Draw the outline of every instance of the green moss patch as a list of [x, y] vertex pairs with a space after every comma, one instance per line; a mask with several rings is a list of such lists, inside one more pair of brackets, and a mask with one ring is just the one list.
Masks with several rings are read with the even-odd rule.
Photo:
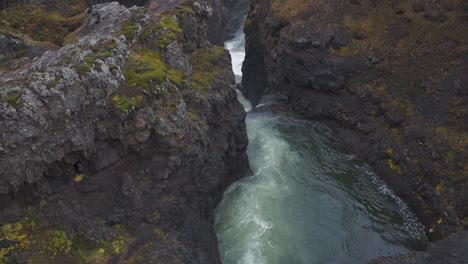
[[402, 169], [400, 165], [396, 164], [393, 160], [394, 159], [388, 159], [387, 161], [390, 169], [395, 172], [401, 175], [402, 173]]
[[193, 121], [198, 121], [199, 119], [198, 115], [197, 114], [190, 111], [188, 113], [187, 111], [187, 116]]
[[21, 99], [22, 93], [20, 92], [16, 92], [18, 93], [15, 93], [8, 95], [3, 98], [3, 101], [7, 102], [9, 104], [15, 108], [19, 108], [22, 106], [22, 102]]
[[220, 57], [224, 54], [225, 51], [223, 47], [218, 46], [214, 46], [210, 48], [206, 48], [198, 49], [190, 55], [190, 60], [193, 66], [192, 79], [191, 85], [198, 90], [203, 90], [210, 89], [212, 81], [220, 74], [219, 67], [216, 67], [216, 63]]
[[167, 16], [161, 18], [158, 24], [149, 26], [145, 28], [139, 38], [140, 42], [149, 46], [154, 49], [165, 51], [170, 43], [183, 37], [182, 30], [179, 25], [178, 21], [175, 17], [171, 16]]
[[55, 4], [44, 4], [24, 5], [14, 6], [0, 11], [0, 29], [17, 34], [23, 34], [29, 36], [32, 40], [44, 42], [50, 42], [60, 46], [64, 41], [65, 37], [78, 28], [84, 19], [84, 11], [86, 8], [86, 1], [82, 0], [76, 0], [64, 1], [54, 0]]
[[17, 222], [0, 226], [0, 241], [5, 241], [8, 246], [0, 248], [0, 263], [7, 263], [8, 257], [13, 251], [20, 252], [26, 255], [29, 263], [106, 263], [110, 260], [112, 256], [122, 254], [129, 244], [134, 240], [130, 232], [119, 226], [114, 226], [113, 228], [117, 235], [113, 240], [107, 240], [96, 244], [85, 239], [80, 235], [70, 235], [63, 231], [51, 228], [39, 215], [35, 210], [30, 210]]
[[124, 35], [129, 43], [133, 41], [135, 39], [137, 30], [138, 30], [138, 26], [134, 25], [131, 24], [131, 25], [124, 24], [122, 27], [121, 32], [122, 35]]
[[171, 16], [167, 17], [165, 17], [161, 18], [160, 23], [161, 26], [166, 29], [172, 32], [173, 33], [181, 33], [182, 31], [179, 26], [177, 19]]
[[142, 104], [143, 96], [139, 96], [133, 97], [130, 98], [124, 95], [115, 95], [112, 99], [113, 104], [120, 110], [123, 112], [128, 113], [132, 107], [138, 107]]
[[193, 10], [190, 6], [180, 5], [179, 4], [176, 8], [176, 16], [178, 19], [182, 19], [185, 15], [195, 16], [195, 12]]
[[170, 82], [180, 87], [183, 83], [185, 76], [185, 74], [181, 71], [174, 69], [171, 69], [167, 70], [167, 75]]
[[124, 74], [127, 81], [128, 86], [132, 87], [145, 88], [150, 88], [162, 83], [165, 79], [166, 65], [161, 60], [157, 53], [146, 50], [147, 51], [134, 52], [133, 51], [124, 68]]

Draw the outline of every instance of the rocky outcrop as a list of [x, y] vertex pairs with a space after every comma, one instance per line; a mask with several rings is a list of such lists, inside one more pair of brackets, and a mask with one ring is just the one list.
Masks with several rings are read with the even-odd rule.
[[29, 59], [14, 58], [17, 67], [3, 67], [0, 73], [0, 220], [3, 225], [0, 234], [0, 263], [71, 263], [220, 263], [212, 213], [227, 186], [244, 175], [248, 168], [245, 151], [247, 144], [244, 120], [245, 112], [236, 97], [229, 53], [221, 47], [212, 45], [207, 38], [209, 34], [208, 21], [213, 8], [212, 3], [185, 1], [181, 3], [171, 1], [165, 9], [127, 8], [115, 2], [96, 5], [87, 10], [84, 23], [68, 37], [65, 45]]
[[467, 74], [467, 41], [466, 34], [461, 33], [467, 24], [467, 9], [463, 1], [373, 1], [369, 0], [349, 1], [293, 1], [255, 0], [251, 2], [249, 17], [245, 25], [246, 39], [246, 59], [243, 66], [243, 92], [256, 105], [263, 95], [279, 96], [290, 108], [310, 119], [321, 120], [335, 127], [337, 134], [389, 184], [410, 206], [417, 214], [425, 225], [431, 239], [438, 240], [458, 230], [467, 228], [468, 218], [467, 182], [468, 176], [468, 126], [467, 118], [468, 104]]
[[468, 231], [464, 230], [451, 237], [430, 244], [428, 249], [423, 252], [415, 252], [405, 255], [394, 257], [382, 257], [371, 261], [367, 264], [424, 264], [428, 263], [435, 264], [454, 264], [465, 263], [468, 258], [468, 245], [466, 242], [468, 239]]

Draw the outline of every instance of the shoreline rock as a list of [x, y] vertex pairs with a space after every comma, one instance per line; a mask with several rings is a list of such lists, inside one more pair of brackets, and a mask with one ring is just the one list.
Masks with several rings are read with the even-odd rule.
[[[410, 1], [313, 1], [251, 1], [250, 12], [245, 25], [246, 41], [246, 57], [243, 67], [242, 91], [255, 106], [263, 96], [286, 96], [289, 100], [284, 104], [306, 118], [325, 122], [337, 129], [337, 136], [350, 146], [350, 150], [368, 163], [412, 209], [422, 221], [431, 240], [435, 241], [467, 228], [468, 210], [467, 206], [468, 130], [466, 119], [468, 95], [462, 85], [468, 81], [463, 69], [467, 67], [466, 52], [467, 38], [456, 33], [466, 24], [466, 12], [461, 1], [455, 1], [450, 4], [436, 3], [419, 3], [414, 11]], [[441, 13], [445, 21], [429, 19], [420, 10], [431, 13]]]

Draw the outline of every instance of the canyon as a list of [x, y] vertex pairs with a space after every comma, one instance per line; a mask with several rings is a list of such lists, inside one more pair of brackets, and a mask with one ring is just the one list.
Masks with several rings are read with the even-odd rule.
[[[467, 38], [466, 29], [468, 5], [460, 0], [428, 1], [411, 0], [397, 1], [354, 0], [350, 1], [262, 0], [241, 1], [227, 0], [149, 0], [123, 0], [112, 2], [99, 0], [5, 1], [0, 1], [0, 156], [0, 263], [257, 263], [325, 263], [338, 263], [466, 263], [468, 216], [468, 139]], [[296, 244], [301, 235], [306, 243]], [[282, 233], [273, 233], [275, 224]]]

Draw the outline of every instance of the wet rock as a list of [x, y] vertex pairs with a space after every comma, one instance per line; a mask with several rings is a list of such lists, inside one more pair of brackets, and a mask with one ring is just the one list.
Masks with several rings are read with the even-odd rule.
[[428, 249], [423, 252], [416, 252], [395, 257], [382, 257], [368, 262], [368, 264], [398, 264], [402, 263], [413, 264], [426, 264], [424, 263], [443, 264], [450, 263], [457, 264], [466, 263], [468, 260], [468, 231], [464, 230], [449, 238], [430, 244]]

